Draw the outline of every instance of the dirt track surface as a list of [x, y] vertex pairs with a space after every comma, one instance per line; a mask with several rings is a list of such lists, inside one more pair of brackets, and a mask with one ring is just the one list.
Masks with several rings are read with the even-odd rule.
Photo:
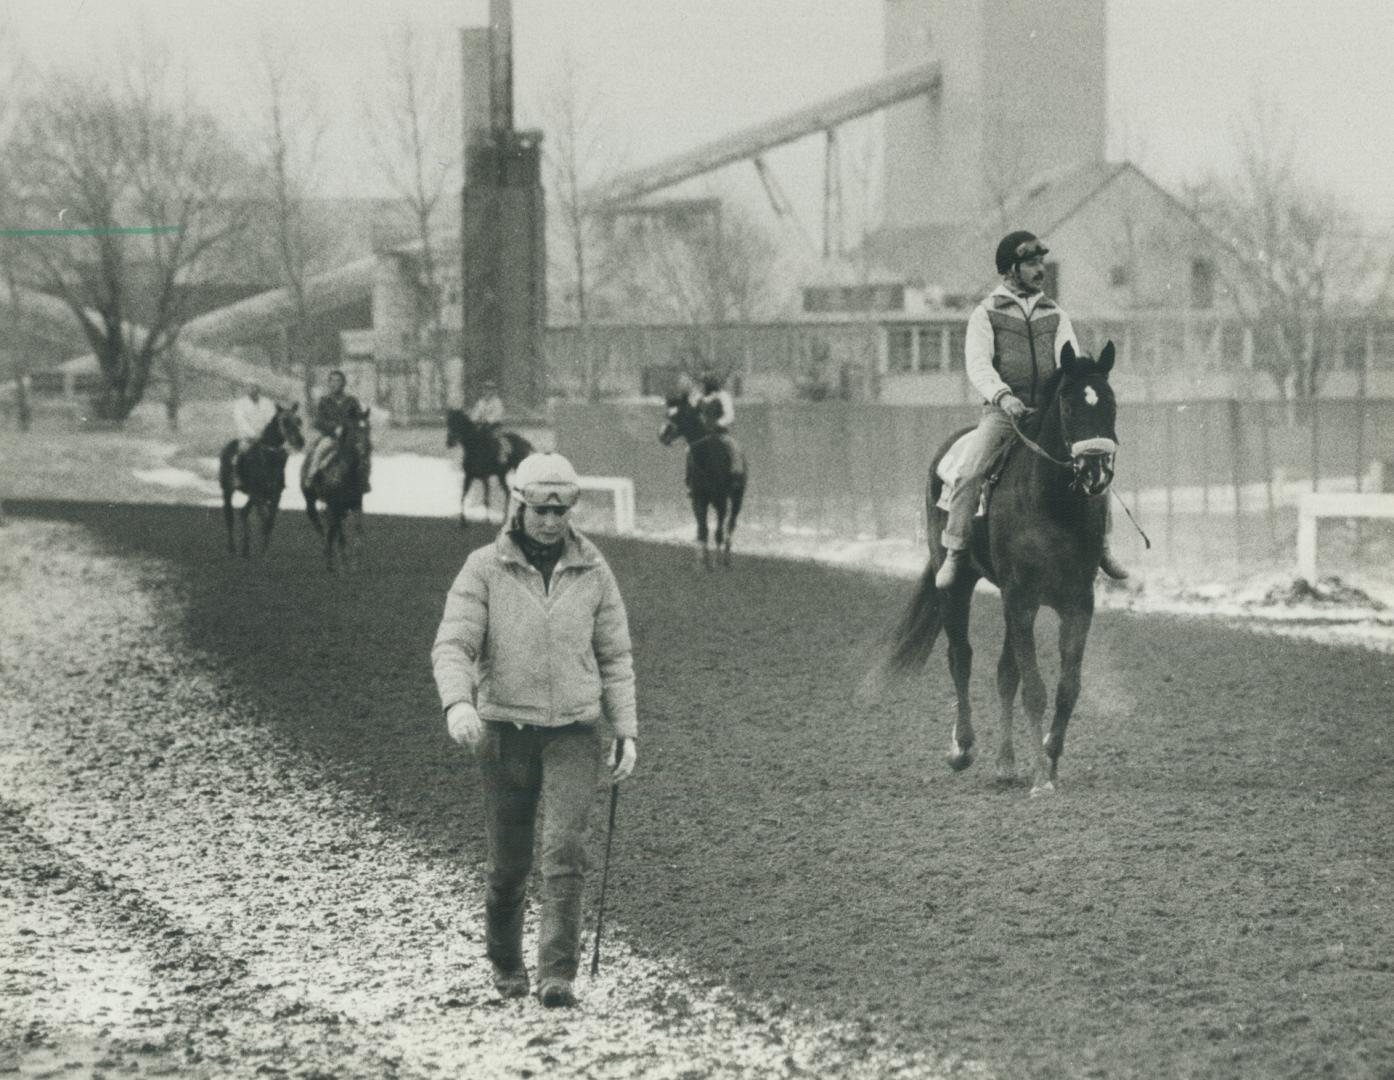
[[[1394, 1076], [1394, 971], [1386, 927], [1394, 910], [1393, 677], [1388, 656], [1273, 639], [1190, 621], [1107, 614], [1096, 621], [1056, 798], [1037, 800], [991, 781], [991, 679], [1000, 632], [996, 604], [982, 600], [974, 622], [982, 762], [961, 776], [942, 766], [951, 692], [939, 654], [925, 679], [865, 706], [855, 696], [873, 642], [903, 601], [907, 583], [774, 560], [741, 559], [732, 571], [705, 576], [683, 550], [602, 539], [624, 589], [635, 631], [642, 728], [640, 774], [622, 797], [611, 910], [617, 938], [642, 961], [678, 960], [695, 980], [730, 987], [751, 1031], [808, 1013], [839, 1020], [851, 1061], [919, 1051], [917, 1071], [953, 1068], [944, 1051], [1010, 1076]], [[324, 1051], [302, 1059], [330, 1071], [341, 1051], [367, 1075], [391, 1062], [409, 1072], [409, 1039], [485, 988], [475, 951], [446, 895], [467, 888], [481, 859], [479, 810], [466, 759], [444, 740], [426, 655], [448, 582], [481, 532], [412, 519], [372, 521], [365, 570], [354, 576], [324, 576], [302, 522], [283, 523], [270, 559], [246, 565], [223, 557], [213, 514], [180, 508], [27, 507], [81, 522], [168, 602], [103, 632], [164, 642], [199, 672], [161, 736], [120, 713], [130, 693], [162, 673], [140, 644], [93, 676], [58, 650], [47, 656], [62, 721], [32, 730], [50, 753], [75, 743], [72, 791], [103, 790], [108, 821], [64, 813], [68, 793], [46, 804], [8, 795], [4, 834], [25, 882], [62, 880], [101, 964], [128, 955], [102, 947], [133, 920], [180, 930], [205, 919], [192, 944], [171, 949], [168, 993], [225, 979], [231, 1021], [167, 1020], [166, 1032], [225, 1027], [229, 1061], [283, 1041]], [[389, 984], [420, 983], [419, 1014], [334, 1011], [326, 1000], [364, 986], [365, 970]], [[220, 885], [187, 872], [208, 835], [232, 836], [257, 872]], [[245, 784], [274, 838], [306, 820], [296, 847], [269, 851], [254, 822], [218, 820], [218, 799]], [[352, 890], [324, 853], [356, 869], [398, 881], [395, 901], [350, 919]], [[124, 866], [104, 832], [140, 829], [166, 837], [169, 865]], [[288, 884], [308, 867], [324, 874], [323, 924], [286, 905]], [[581, 983], [584, 1006], [612, 1027], [641, 1007]], [[217, 923], [228, 894], [267, 907], [267, 925]], [[38, 959], [5, 973], [6, 987], [37, 981]], [[513, 1030], [547, 1038], [549, 1019], [535, 1011]], [[304, 984], [327, 955], [340, 980]], [[238, 767], [238, 761], [282, 761], [272, 776]], [[180, 1045], [151, 1036], [153, 1051], [177, 1062]], [[167, 775], [178, 765], [201, 779], [192, 789]], [[768, 1055], [746, 1071], [793, 1071]], [[551, 1052], [563, 1071], [575, 1050], [563, 1040]], [[205, 791], [180, 805], [166, 794]], [[155, 795], [162, 817], [140, 813]]]

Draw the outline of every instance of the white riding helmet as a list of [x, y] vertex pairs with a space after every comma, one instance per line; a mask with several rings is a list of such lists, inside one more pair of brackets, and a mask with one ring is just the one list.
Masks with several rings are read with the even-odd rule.
[[514, 494], [522, 504], [532, 506], [555, 505], [570, 507], [576, 503], [580, 495], [579, 477], [570, 462], [560, 453], [533, 453], [524, 459], [515, 470], [511, 486]]

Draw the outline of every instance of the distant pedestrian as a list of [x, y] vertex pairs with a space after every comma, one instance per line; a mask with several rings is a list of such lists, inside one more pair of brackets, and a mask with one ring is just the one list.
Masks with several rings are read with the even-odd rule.
[[[608, 780], [617, 783], [631, 775], [636, 759], [635, 687], [627, 616], [614, 574], [597, 548], [570, 525], [570, 513], [579, 496], [579, 481], [573, 466], [561, 454], [533, 454], [520, 463], [512, 480], [517, 509], [494, 543], [471, 552], [450, 590], [432, 652], [434, 672], [450, 737], [472, 750], [480, 766], [487, 834], [486, 951], [496, 989], [506, 998], [529, 993], [529, 976], [522, 952], [523, 908], [539, 808], [542, 814], [542, 896], [537, 964], [538, 998], [548, 1008], [575, 1005], [572, 984], [578, 968], [588, 822], [606, 763], [613, 763]], [[608, 758], [602, 750], [601, 720], [614, 729]]]

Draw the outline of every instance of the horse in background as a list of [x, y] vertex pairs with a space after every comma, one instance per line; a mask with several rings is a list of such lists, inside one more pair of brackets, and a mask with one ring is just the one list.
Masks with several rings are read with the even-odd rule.
[[[365, 409], [362, 416], [344, 424], [336, 440], [335, 448], [314, 477], [308, 471], [312, 455], [307, 455], [302, 467], [301, 486], [309, 519], [316, 532], [323, 536], [326, 567], [332, 573], [335, 569], [335, 548], [345, 569], [352, 569], [351, 550], [345, 521], [351, 512], [355, 515], [355, 530], [360, 543], [363, 534], [362, 503], [369, 477], [372, 451], [370, 409]], [[320, 519], [318, 503], [325, 504], [325, 522]]]
[[[1082, 661], [1094, 608], [1094, 590], [1108, 518], [1107, 501], [1117, 448], [1115, 395], [1108, 381], [1116, 350], [1109, 341], [1096, 361], [1065, 346], [1059, 366], [1043, 389], [1041, 410], [1026, 417], [989, 496], [987, 514], [976, 518], [970, 551], [972, 558], [949, 591], [940, 593], [934, 577], [945, 556], [941, 538], [948, 511], [938, 506], [946, 482], [939, 476], [939, 464], [962, 431], [942, 445], [931, 463], [926, 500], [931, 557], [894, 636], [888, 669], [902, 673], [919, 669], [927, 660], [942, 626], [948, 639], [948, 664], [956, 688], [957, 712], [947, 761], [957, 771], [971, 764], [974, 741], [969, 694], [972, 654], [967, 630], [975, 583], [983, 576], [1001, 589], [1006, 632], [995, 678], [1002, 713], [996, 777], [1004, 782], [1016, 779], [1012, 727], [1014, 701], [1019, 688], [1033, 737], [1033, 796], [1054, 791], [1067, 727], [1079, 694]], [[1034, 625], [1042, 604], [1058, 612], [1061, 667], [1051, 728], [1041, 732], [1048, 693], [1037, 663]]]
[[247, 500], [240, 510], [242, 530], [241, 555], [250, 557], [250, 515], [255, 509], [261, 528], [261, 552], [267, 550], [285, 483], [285, 469], [290, 450], [302, 450], [305, 444], [297, 403], [285, 408], [277, 403], [275, 413], [258, 438], [238, 462], [238, 440], [231, 440], [222, 448], [219, 458], [219, 477], [229, 553], [235, 554], [233, 492], [240, 490], [246, 494]]
[[659, 441], [667, 447], [681, 437], [687, 442], [686, 483], [697, 527], [697, 540], [702, 546], [703, 565], [709, 569], [713, 564], [708, 544], [708, 510], [715, 509], [716, 523], [715, 540], [723, 565], [730, 566], [732, 538], [747, 486], [748, 470], [744, 455], [732, 437], [713, 430], [703, 410], [682, 392], [668, 397], [665, 403], [665, 421], [659, 433]]
[[464, 504], [472, 484], [477, 480], [482, 483], [484, 508], [487, 516], [489, 504], [489, 478], [496, 478], [503, 494], [506, 511], [508, 499], [507, 476], [535, 449], [529, 441], [516, 433], [498, 430], [496, 426], [474, 423], [462, 409], [449, 409], [446, 416], [447, 448], [461, 446], [464, 477], [460, 508], [460, 524], [466, 525]]

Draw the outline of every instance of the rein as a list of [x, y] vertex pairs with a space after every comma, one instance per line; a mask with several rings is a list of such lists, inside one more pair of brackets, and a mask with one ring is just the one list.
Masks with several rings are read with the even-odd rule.
[[[1058, 466], [1073, 470], [1073, 463], [1069, 460], [1062, 461], [1056, 458], [1026, 435], [1022, 430], [1015, 418], [1009, 417], [1010, 422], [1018, 438], [1032, 451], [1046, 460]], [[1124, 501], [1110, 485], [1109, 489], [1116, 499], [1131, 523], [1143, 540], [1146, 549], [1150, 550], [1152, 545], [1150, 539], [1137, 521], [1133, 514]]]
[[1057, 459], [1024, 433], [1015, 418], [1009, 416], [1008, 418], [1018, 438], [1032, 451], [1049, 462], [1061, 467], [1073, 470], [1073, 461]]

